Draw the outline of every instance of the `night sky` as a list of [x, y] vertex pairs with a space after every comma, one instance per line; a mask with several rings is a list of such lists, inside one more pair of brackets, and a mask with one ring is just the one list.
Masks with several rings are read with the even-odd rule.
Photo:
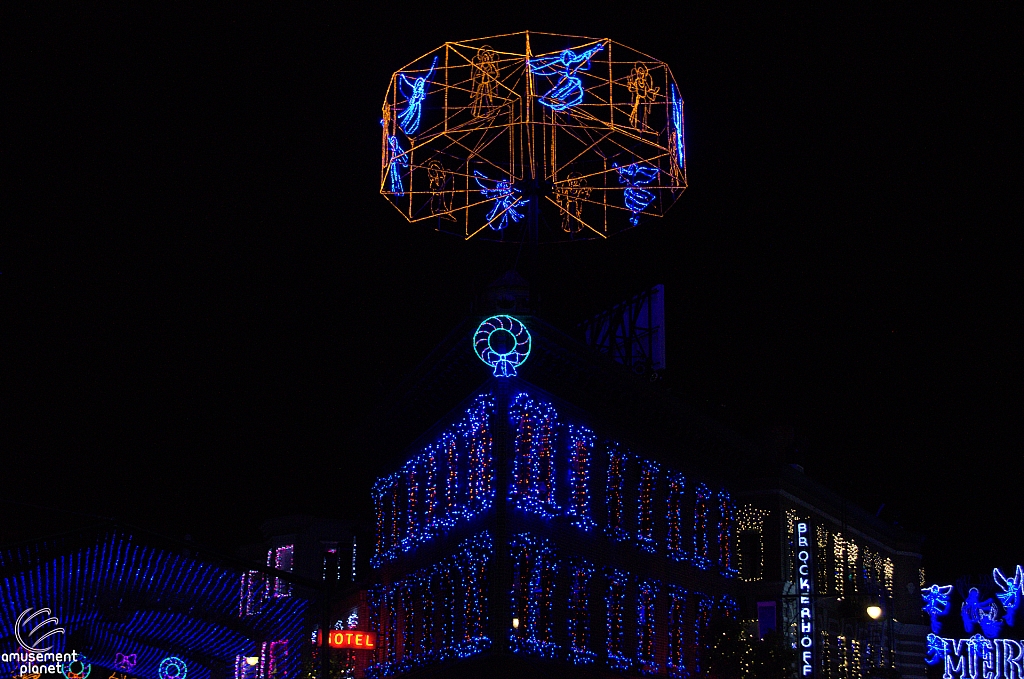
[[724, 9], [718, 3], [523, 3], [458, 7], [424, 2], [411, 9], [370, 2], [355, 12], [345, 2], [308, 10], [286, 3], [239, 12], [122, 7], [120, 15], [69, 6], [5, 12], [5, 226], [0, 237], [0, 287], [6, 308], [2, 376], [4, 502], [0, 504], [0, 542], [74, 528], [98, 515], [232, 549], [257, 537], [261, 519], [291, 513], [368, 518], [377, 451], [357, 445], [361, 425], [398, 382], [469, 310], [475, 295], [516, 261], [516, 246], [461, 241], [404, 220], [378, 193], [381, 103], [392, 72], [444, 42], [528, 29], [614, 39], [669, 63], [685, 100], [689, 188], [668, 215], [610, 240], [542, 248], [535, 283], [539, 315], [564, 329], [652, 283], [666, 285], [668, 384], [673, 392], [759, 443], [780, 426], [795, 432], [787, 459], [874, 514], [926, 535], [926, 569], [937, 578], [1012, 566], [1022, 560], [1020, 487], [1024, 472], [1021, 348], [1021, 25], [1016, 17], [946, 6], [831, 9]]

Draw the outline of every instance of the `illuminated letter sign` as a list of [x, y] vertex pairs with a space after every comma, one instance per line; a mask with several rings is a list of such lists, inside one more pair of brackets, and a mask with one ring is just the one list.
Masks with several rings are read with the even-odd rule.
[[[932, 585], [922, 589], [923, 610], [931, 616], [933, 632], [926, 636], [927, 647], [925, 661], [929, 665], [943, 664], [943, 679], [1024, 679], [1024, 643], [1019, 639], [999, 637], [1011, 633], [1024, 589], [1024, 567], [1018, 565], [1010, 578], [997, 568], [993, 569], [993, 580], [991, 586], [987, 582], [971, 588], [967, 593], [959, 592], [963, 599], [960, 611], [967, 638], [948, 638], [937, 635], [943, 624], [936, 618], [948, 614], [953, 607], [951, 603], [952, 585]], [[994, 591], [995, 599], [986, 595]], [[977, 633], [978, 627], [984, 635]]]
[[367, 632], [355, 630], [330, 630], [328, 638], [328, 643], [331, 648], [373, 649], [376, 647], [376, 634], [372, 632]]
[[801, 673], [803, 677], [814, 676], [814, 645], [813, 574], [814, 570], [812, 560], [809, 526], [807, 522], [797, 522], [796, 527], [796, 538], [795, 542], [798, 604], [798, 637]]

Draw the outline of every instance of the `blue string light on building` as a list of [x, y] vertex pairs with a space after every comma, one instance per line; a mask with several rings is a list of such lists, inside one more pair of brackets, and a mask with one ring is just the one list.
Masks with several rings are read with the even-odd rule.
[[[683, 474], [608, 437], [573, 411], [498, 369], [465, 409], [439, 425], [398, 470], [377, 480], [373, 493], [378, 534], [374, 562], [381, 570], [383, 583], [371, 593], [372, 629], [381, 630], [381, 643], [368, 675], [381, 678], [506, 648], [513, 656], [656, 675], [685, 676], [699, 667], [701, 642], [715, 615], [735, 615], [735, 603], [728, 597], [718, 599], [640, 572], [651, 567], [710, 571], [701, 577], [734, 576], [735, 518], [731, 493], [700, 481], [689, 487]], [[496, 355], [506, 356], [518, 329], [512, 317], [492, 317], [479, 326], [471, 341], [476, 355], [485, 360], [491, 333], [501, 329], [511, 335]], [[602, 550], [626, 550], [639, 571], [592, 560]], [[515, 529], [503, 545], [490, 529], [500, 511]], [[505, 582], [491, 576], [500, 556], [507, 564]], [[439, 559], [455, 536], [462, 536], [453, 552]], [[603, 619], [605, 628], [599, 636], [590, 626]], [[505, 492], [498, 483], [504, 472]]]
[[[404, 397], [430, 426], [395, 446], [396, 459], [373, 487], [376, 534], [373, 562], [379, 583], [369, 594], [369, 628], [380, 633], [369, 676], [386, 677], [422, 670], [438, 674], [593, 672], [693, 678], [715, 670], [707, 650], [719, 641], [715, 622], [756, 620], [758, 635], [800, 649], [798, 669], [802, 676], [836, 679], [829, 669], [845, 662], [852, 679], [897, 666], [896, 644], [911, 639], [909, 629], [921, 603], [894, 602], [905, 591], [911, 566], [916, 595], [918, 563], [898, 545], [914, 546], [914, 538], [848, 511], [841, 526], [822, 515], [832, 498], [788, 466], [786, 486], [755, 490], [747, 478], [740, 487], [729, 466], [739, 455], [761, 451], [681, 406], [669, 405], [649, 419], [629, 402], [657, 393], [618, 366], [608, 366], [535, 317], [516, 317], [501, 310], [525, 312], [520, 299], [495, 298], [492, 317], [468, 319], [437, 353], [445, 358]], [[828, 620], [830, 606], [813, 604], [817, 597], [875, 597], [901, 616], [900, 638], [890, 628], [858, 626], [839, 634]], [[991, 587], [965, 603], [967, 616], [983, 639], [996, 607], [1004, 630], [1020, 602], [1019, 573], [999, 570]], [[973, 639], [929, 639], [929, 663], [958, 656], [965, 663], [1013, 656], [1016, 641]], [[671, 436], [651, 436], [629, 418], [671, 430]], [[453, 385], [445, 405], [432, 406], [445, 381]], [[588, 105], [585, 99], [560, 115], [576, 115]], [[785, 588], [772, 601], [776, 572]], [[642, 407], [658, 405], [653, 395]]]

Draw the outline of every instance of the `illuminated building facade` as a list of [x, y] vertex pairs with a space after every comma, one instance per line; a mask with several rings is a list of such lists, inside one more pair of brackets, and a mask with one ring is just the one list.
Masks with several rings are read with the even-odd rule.
[[[439, 347], [395, 403], [389, 422], [405, 421], [408, 428], [380, 427], [378, 441], [382, 449], [403, 450], [372, 490], [376, 522], [371, 564], [378, 570], [378, 584], [369, 591], [370, 625], [379, 642], [366, 676], [426, 675], [467, 676], [490, 672], [503, 676], [563, 674], [697, 677], [707, 670], [708, 631], [718, 618], [734, 618], [763, 633], [776, 629], [799, 648], [801, 628], [809, 638], [810, 670], [794, 667], [802, 676], [859, 679], [882, 667], [898, 666], [905, 676], [923, 676], [923, 635], [891, 619], [920, 622], [918, 540], [853, 511], [835, 512], [832, 496], [790, 468], [777, 478], [765, 474], [764, 452], [538, 319], [515, 315], [531, 336], [497, 317], [467, 321]], [[797, 527], [812, 546], [806, 556], [810, 626], [800, 626]], [[846, 611], [870, 594], [887, 609], [885, 622], [861, 622]], [[512, 337], [494, 340], [504, 325]], [[521, 302], [507, 300], [505, 311]]]
[[894, 668], [904, 677], [923, 678], [926, 674], [923, 656], [926, 630], [921, 611], [920, 585], [921, 573], [920, 537], [879, 520], [806, 477], [798, 466], [784, 466], [773, 474], [738, 480], [738, 551], [740, 578], [746, 585], [746, 600], [755, 604], [760, 633], [777, 628], [798, 652], [797, 675], [825, 679], [859, 679], [871, 675], [886, 676]]
[[[330, 676], [335, 679], [362, 675], [368, 660], [366, 638], [362, 631], [366, 629], [368, 615], [366, 591], [360, 587], [369, 570], [368, 534], [357, 522], [328, 520], [321, 517], [294, 515], [271, 519], [261, 525], [264, 541], [242, 548], [241, 553], [246, 562], [264, 564], [266, 569], [248, 571], [241, 576], [239, 611], [244, 618], [250, 610], [258, 610], [270, 599], [297, 596], [312, 599], [302, 638], [289, 652], [302, 663], [297, 676], [314, 679], [322, 673], [321, 630], [327, 630], [329, 645], [335, 648], [329, 653]], [[297, 586], [292, 580], [273, 575], [274, 570], [291, 574], [301, 582], [318, 585], [320, 592], [314, 593], [307, 587]], [[234, 679], [263, 679], [243, 664]], [[326, 611], [322, 606], [324, 594], [332, 601]], [[336, 642], [339, 634], [347, 635], [338, 646]], [[355, 634], [361, 635], [356, 645]]]

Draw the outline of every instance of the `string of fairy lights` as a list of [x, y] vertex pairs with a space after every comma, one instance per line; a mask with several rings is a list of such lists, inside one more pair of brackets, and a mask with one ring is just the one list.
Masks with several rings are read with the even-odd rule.
[[735, 515], [734, 504], [730, 495], [725, 489], [720, 489], [716, 497], [718, 506], [718, 534], [717, 538], [718, 554], [718, 565], [723, 573], [730, 577], [738, 575], [735, 565], [736, 561], [733, 536], [735, 521]]
[[593, 580], [596, 570], [593, 565], [577, 557], [570, 562], [570, 590], [568, 624], [570, 641], [568, 655], [572, 663], [579, 665], [593, 663], [597, 654], [592, 650], [589, 620], [589, 608], [593, 585]]
[[685, 545], [685, 530], [683, 524], [683, 517], [685, 509], [684, 495], [685, 491], [685, 477], [677, 473], [668, 473], [667, 478], [668, 487], [667, 508], [667, 549], [669, 558], [679, 561], [685, 561], [688, 557]]
[[657, 462], [646, 460], [641, 463], [641, 476], [638, 501], [637, 540], [641, 549], [649, 553], [657, 553], [657, 547], [654, 536], [654, 526], [655, 522], [654, 509], [654, 495], [656, 483], [660, 470], [660, 466]]
[[571, 492], [570, 502], [567, 508], [567, 514], [573, 517], [572, 524], [589, 532], [596, 524], [591, 515], [590, 470], [594, 454], [595, 442], [595, 434], [586, 427], [570, 424], [568, 429], [569, 439], [569, 481]]
[[709, 569], [711, 562], [711, 548], [708, 533], [710, 508], [709, 504], [712, 498], [711, 492], [705, 484], [699, 483], [695, 489], [695, 502], [693, 540], [693, 564], [702, 569]]
[[656, 617], [655, 604], [661, 585], [656, 581], [646, 580], [639, 583], [639, 593], [637, 601], [637, 618], [638, 640], [637, 656], [639, 669], [642, 674], [654, 675], [658, 673], [660, 668], [655, 656], [656, 624]]
[[376, 567], [451, 529], [460, 522], [466, 522], [492, 506], [495, 489], [490, 419], [494, 406], [493, 396], [485, 395], [477, 398], [456, 424], [443, 432], [435, 443], [427, 446], [394, 474], [377, 479], [372, 492], [375, 507], [376, 541], [371, 563]]
[[487, 580], [489, 564], [493, 553], [493, 544], [490, 534], [485, 531], [460, 543], [454, 554], [393, 582], [371, 588], [369, 593], [370, 627], [378, 636], [378, 659], [366, 669], [366, 676], [371, 678], [390, 676], [447, 660], [472, 656], [489, 648]]
[[[687, 662], [699, 668], [706, 633], [714, 615], [736, 617], [738, 608], [734, 600], [725, 595], [716, 602], [708, 595], [671, 586], [665, 589], [658, 580], [641, 579], [623, 570], [611, 568], [600, 570], [580, 557], [563, 554], [551, 541], [529, 533], [518, 533], [511, 538], [513, 574], [509, 598], [512, 617], [508, 632], [511, 651], [546, 658], [563, 658], [579, 665], [595, 663], [600, 656], [613, 670], [655, 675], [662, 671], [656, 644], [662, 634], [670, 640], [666, 663], [670, 676], [685, 676]], [[461, 543], [454, 555], [370, 592], [371, 629], [383, 632], [379, 661], [366, 670], [369, 677], [385, 677], [449, 659], [465, 657], [489, 648], [486, 580], [488, 564], [493, 552], [490, 535], [485, 532]], [[563, 649], [558, 641], [556, 600], [567, 599], [567, 646]], [[606, 623], [604, 653], [598, 654], [590, 625], [602, 612]], [[629, 600], [635, 600], [636, 657], [629, 654], [627, 613]], [[603, 590], [604, 611], [591, 610], [601, 599], [593, 596]], [[692, 621], [687, 620], [689, 610], [696, 611]], [[564, 595], [558, 591], [561, 585], [569, 589]]]
[[623, 541], [629, 539], [629, 534], [625, 528], [624, 495], [625, 471], [628, 455], [615, 447], [611, 447], [608, 452], [609, 460], [607, 470], [606, 491], [607, 519], [605, 531], [608, 536], [615, 541]]
[[[676, 561], [687, 561], [704, 570], [714, 568], [727, 577], [737, 576], [735, 503], [725, 488], [715, 492], [699, 481], [688, 498], [685, 476], [654, 461], [636, 457], [611, 440], [600, 443], [594, 432], [584, 426], [562, 423], [556, 408], [523, 392], [513, 398], [508, 416], [515, 433], [509, 499], [517, 509], [547, 519], [564, 516], [579, 529], [590, 532], [603, 517], [604, 533], [614, 541], [630, 541], [649, 554], [663, 554]], [[495, 491], [491, 430], [495, 399], [489, 394], [478, 397], [455, 425], [447, 429], [396, 472], [375, 481], [373, 492], [377, 532], [372, 563], [377, 567], [491, 508]], [[598, 515], [592, 502], [595, 464], [604, 465], [604, 517]], [[634, 468], [639, 480], [635, 492], [635, 526], [630, 530], [626, 512], [627, 478]], [[693, 530], [687, 530], [684, 517], [693, 508]], [[558, 489], [557, 478], [566, 480], [565, 490]], [[664, 515], [655, 511], [662, 504]], [[684, 547], [691, 538], [691, 549]]]
[[560, 512], [556, 502], [555, 483], [555, 453], [559, 426], [557, 412], [550, 404], [537, 401], [523, 392], [514, 397], [511, 408], [510, 418], [516, 427], [515, 454], [513, 465], [513, 482], [510, 487], [509, 497], [518, 508], [549, 518]]
[[[748, 582], [763, 580], [764, 570], [764, 522], [770, 515], [770, 511], [747, 504], [738, 510], [736, 516], [736, 525], [740, 535], [751, 534], [756, 541], [756, 545], [751, 545], [746, 549], [737, 549], [737, 567], [742, 579]], [[754, 562], [756, 553], [756, 564]]]
[[687, 677], [685, 645], [686, 641], [683, 629], [687, 615], [687, 609], [688, 597], [685, 589], [673, 585], [668, 588], [669, 601], [668, 612], [668, 644], [666, 664], [667, 673], [671, 677]]

